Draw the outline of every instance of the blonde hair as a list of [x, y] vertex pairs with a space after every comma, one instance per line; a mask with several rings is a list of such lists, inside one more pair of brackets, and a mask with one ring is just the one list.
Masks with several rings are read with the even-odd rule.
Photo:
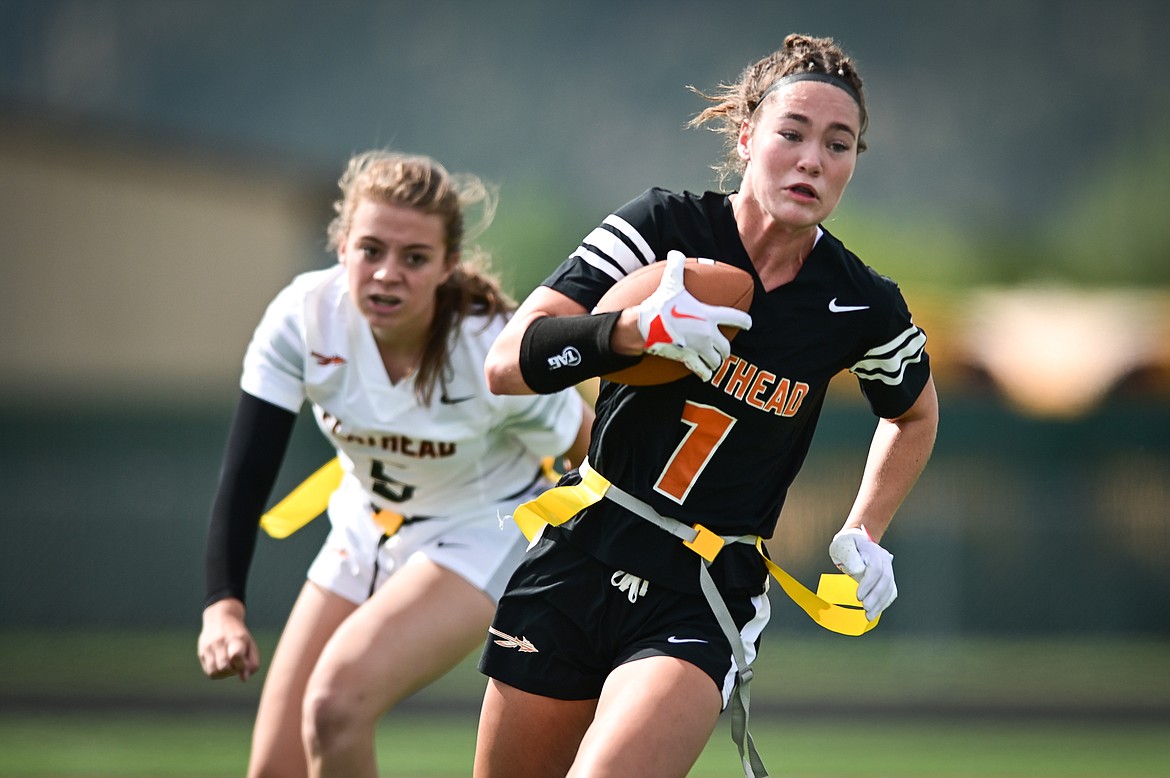
[[[413, 208], [439, 217], [443, 225], [446, 261], [454, 264], [451, 274], [436, 290], [435, 314], [415, 380], [415, 394], [425, 406], [431, 402], [436, 387], [444, 384], [454, 338], [467, 315], [482, 315], [490, 318], [512, 312], [517, 305], [501, 288], [499, 280], [491, 270], [489, 255], [477, 246], [465, 247], [465, 241], [473, 239], [483, 232], [493, 219], [498, 199], [497, 192], [473, 174], [450, 174], [441, 164], [427, 156], [411, 155], [385, 150], [373, 150], [353, 155], [338, 183], [343, 195], [332, 205], [336, 214], [327, 228], [328, 247], [332, 252], [341, 249], [351, 226], [354, 212], [362, 199]], [[477, 204], [480, 209], [480, 218], [471, 230], [465, 228], [464, 211]]]
[[713, 95], [706, 94], [692, 86], [688, 88], [712, 104], [689, 121], [688, 126], [693, 127], [714, 124], [713, 130], [723, 136], [726, 152], [724, 159], [713, 167], [722, 185], [729, 178], [743, 173], [745, 162], [738, 154], [736, 149], [740, 130], [744, 122], [750, 122], [769, 87], [785, 76], [801, 73], [821, 74], [842, 81], [854, 90], [861, 112], [861, 125], [857, 151], [865, 151], [864, 132], [869, 124], [862, 81], [853, 61], [832, 38], [819, 38], [790, 33], [785, 39], [782, 47], [745, 68], [737, 83], [721, 85]]

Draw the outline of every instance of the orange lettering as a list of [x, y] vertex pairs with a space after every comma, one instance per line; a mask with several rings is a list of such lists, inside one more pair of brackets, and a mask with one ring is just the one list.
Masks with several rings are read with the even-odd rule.
[[773, 413], [777, 415], [782, 415], [785, 407], [790, 386], [791, 385], [789, 379], [783, 377], [777, 385], [775, 390], [772, 395], [763, 407], [763, 411]]
[[797, 382], [785, 407], [782, 415], [786, 417], [794, 416], [798, 410], [802, 402], [803, 398], [809, 390], [809, 385], [802, 382]]
[[762, 369], [757, 372], [756, 377], [746, 395], [746, 402], [753, 407], [763, 410], [764, 404], [760, 397], [769, 388], [776, 378], [775, 374]]
[[734, 396], [737, 400], [741, 400], [757, 370], [756, 366], [746, 363], [741, 360], [734, 368], [726, 386], [725, 385], [724, 391]]
[[733, 355], [729, 355], [729, 357], [723, 361], [711, 380], [712, 385], [718, 386], [718, 385], [723, 379], [730, 367], [734, 364], [741, 362], [739, 358]]

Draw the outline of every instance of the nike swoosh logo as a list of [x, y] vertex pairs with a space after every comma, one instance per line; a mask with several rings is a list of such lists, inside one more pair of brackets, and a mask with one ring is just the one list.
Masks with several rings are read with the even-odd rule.
[[474, 395], [453, 398], [443, 393], [440, 398], [440, 402], [443, 404], [452, 405], [464, 402], [469, 400], [474, 399]]
[[689, 643], [708, 643], [708, 641], [703, 639], [686, 638], [682, 638], [672, 635], [668, 637], [668, 642], [676, 644]]
[[871, 306], [865, 305], [839, 305], [835, 296], [828, 304], [829, 311], [834, 313], [849, 312], [867, 310]]
[[703, 320], [703, 317], [695, 315], [686, 314], [678, 311], [677, 306], [672, 306], [671, 312], [671, 316], [680, 319], [686, 319]]

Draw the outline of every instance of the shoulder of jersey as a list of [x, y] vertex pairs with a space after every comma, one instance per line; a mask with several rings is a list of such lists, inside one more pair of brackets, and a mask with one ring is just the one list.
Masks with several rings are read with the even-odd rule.
[[[307, 298], [313, 295], [319, 296], [323, 294], [327, 297], [335, 297], [337, 292], [348, 293], [348, 287], [344, 279], [344, 269], [338, 266], [304, 272], [293, 277], [284, 287], [277, 297], [294, 298]], [[330, 294], [331, 288], [335, 293]]]
[[822, 239], [830, 239], [826, 247], [831, 250], [831, 255], [837, 258], [841, 268], [858, 287], [869, 290], [867, 294], [873, 295], [869, 300], [871, 306], [888, 298], [890, 292], [897, 290], [898, 286], [895, 281], [876, 270], [859, 257], [834, 236], [826, 232]]
[[302, 295], [307, 299], [311, 297], [328, 305], [333, 304], [349, 294], [348, 285], [343, 267], [338, 265], [323, 269], [310, 271], [297, 275], [289, 286], [289, 290]]
[[506, 323], [506, 318], [502, 316], [488, 317], [481, 315], [472, 315], [464, 318], [459, 331], [453, 334], [452, 357], [462, 353], [465, 359], [470, 359], [479, 365], [482, 373], [482, 365], [488, 351], [497, 338]]
[[464, 317], [457, 337], [469, 342], [476, 342], [482, 344], [485, 349], [490, 346], [499, 335], [507, 321], [506, 317], [502, 316], [489, 317], [479, 314]]
[[305, 272], [297, 276], [297, 281], [303, 283], [310, 288], [317, 288], [332, 287], [339, 288], [348, 294], [348, 285], [344, 266], [338, 264], [329, 267]]

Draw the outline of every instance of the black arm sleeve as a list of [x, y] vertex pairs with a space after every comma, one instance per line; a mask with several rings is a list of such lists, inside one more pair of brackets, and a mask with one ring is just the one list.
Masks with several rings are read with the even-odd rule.
[[206, 606], [229, 597], [245, 600], [246, 580], [256, 544], [259, 520], [272, 491], [297, 415], [246, 393], [241, 394], [231, 425], [217, 488], [210, 515], [205, 556]]
[[622, 311], [601, 314], [538, 318], [531, 323], [522, 337], [519, 364], [521, 374], [529, 388], [539, 394], [548, 394], [570, 387], [586, 379], [607, 374], [640, 363], [642, 355], [622, 355], [613, 351], [610, 340]]

